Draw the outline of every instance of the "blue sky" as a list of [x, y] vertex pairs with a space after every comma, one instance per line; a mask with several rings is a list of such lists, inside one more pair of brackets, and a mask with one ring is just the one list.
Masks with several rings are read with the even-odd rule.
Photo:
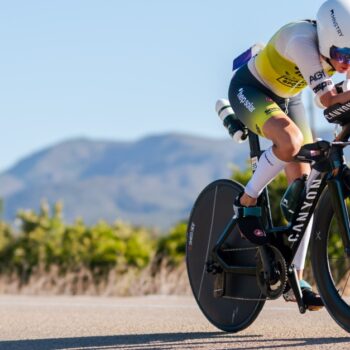
[[[135, 140], [145, 136], [167, 132], [182, 132], [211, 137], [227, 137], [224, 129], [215, 114], [214, 107], [217, 98], [226, 97], [231, 74], [231, 63], [233, 58], [255, 42], [266, 42], [278, 28], [289, 21], [314, 17], [322, 1], [296, 0], [282, 3], [277, 0], [254, 1], [196, 0], [179, 0], [175, 1], [157, 0], [94, 0], [75, 0], [25, 1], [2, 1], [0, 16], [0, 110], [2, 131], [0, 141], [0, 170], [6, 169], [22, 158], [35, 151], [70, 138], [81, 137], [115, 140]], [[319, 113], [318, 127], [328, 127]]]

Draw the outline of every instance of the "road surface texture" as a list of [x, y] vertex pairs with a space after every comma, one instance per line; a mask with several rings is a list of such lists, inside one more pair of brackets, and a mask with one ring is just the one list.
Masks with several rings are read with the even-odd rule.
[[253, 350], [286, 349], [325, 349], [329, 350], [350, 349], [350, 335], [339, 327], [330, 317], [325, 310], [301, 315], [293, 304], [280, 300], [267, 302], [257, 320], [247, 329], [236, 334], [222, 332], [211, 325], [203, 316], [192, 297], [154, 296], [131, 298], [84, 297], [0, 296], [0, 350], [61, 350], [65, 349], [74, 350], [146, 349], [249, 349]]

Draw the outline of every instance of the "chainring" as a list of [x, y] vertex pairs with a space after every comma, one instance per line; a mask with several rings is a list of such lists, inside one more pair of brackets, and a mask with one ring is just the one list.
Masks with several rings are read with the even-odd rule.
[[262, 260], [259, 253], [257, 256], [257, 270], [256, 268], [257, 283], [260, 289], [265, 296], [270, 299], [275, 299], [279, 298], [282, 294], [286, 286], [287, 280], [287, 269], [286, 262], [281, 252], [275, 247], [271, 245], [267, 245], [269, 260], [272, 273], [267, 280]]

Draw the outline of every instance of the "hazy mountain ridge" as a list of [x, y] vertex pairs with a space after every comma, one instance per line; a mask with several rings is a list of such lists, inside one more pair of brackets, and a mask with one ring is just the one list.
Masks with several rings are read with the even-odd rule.
[[5, 207], [4, 215], [7, 220], [13, 220], [18, 209], [37, 209], [44, 198], [51, 204], [61, 199], [64, 204], [64, 214], [67, 222], [72, 222], [78, 217], [82, 217], [89, 225], [103, 219], [112, 222], [118, 218], [138, 225], [157, 226], [165, 229], [180, 220], [188, 217], [191, 206], [199, 193], [208, 183], [219, 178], [229, 178], [232, 173], [232, 166], [236, 166], [243, 170], [248, 166], [248, 143], [236, 144], [230, 138], [214, 139], [181, 134], [164, 134], [148, 137], [132, 142], [105, 141], [85, 139], [75, 139], [62, 142], [28, 156], [0, 175], [0, 196], [4, 199]]
[[5, 219], [13, 220], [18, 209], [37, 209], [44, 197], [50, 204], [62, 199], [64, 206], [64, 214], [67, 221], [71, 222], [78, 217], [83, 217], [87, 223], [93, 223], [101, 218], [111, 221], [121, 219], [137, 224], [167, 227], [179, 220], [187, 217], [191, 206], [197, 195], [206, 184], [213, 180], [231, 175], [230, 163], [245, 167], [247, 156], [247, 145], [237, 145], [228, 138], [213, 139], [180, 134], [166, 134], [147, 137], [133, 142], [101, 141], [85, 139], [69, 140], [52, 146], [28, 156], [0, 175], [0, 194], [5, 200]]

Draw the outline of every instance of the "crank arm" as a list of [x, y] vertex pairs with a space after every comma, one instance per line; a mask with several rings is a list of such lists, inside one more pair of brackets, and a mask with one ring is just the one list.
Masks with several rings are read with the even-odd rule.
[[296, 299], [300, 313], [303, 314], [306, 312], [306, 305], [304, 304], [302, 292], [299, 283], [296, 270], [294, 266], [293, 265], [289, 268], [288, 275], [288, 280], [296, 298]]

